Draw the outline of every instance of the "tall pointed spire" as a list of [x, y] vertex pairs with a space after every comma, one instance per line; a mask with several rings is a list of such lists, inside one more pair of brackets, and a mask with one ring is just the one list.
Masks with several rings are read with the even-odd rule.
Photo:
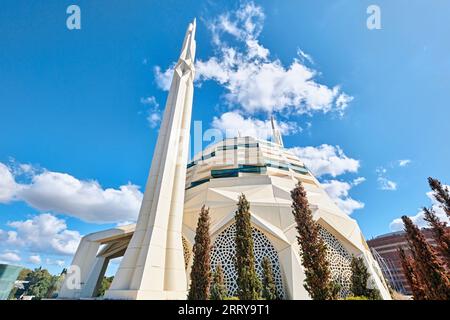
[[274, 142], [282, 147], [284, 147], [283, 141], [282, 138], [281, 133], [279, 130], [275, 119], [274, 116], [271, 116], [272, 133], [273, 139]]
[[171, 85], [166, 104], [164, 115], [153, 156], [151, 167], [135, 231], [111, 286], [104, 298], [115, 299], [186, 299], [187, 285], [182, 242], [182, 225], [184, 201], [184, 190], [186, 175], [186, 164], [188, 159], [189, 137], [191, 118], [193, 94], [193, 81], [195, 74], [194, 64], [196, 47], [195, 36], [196, 20], [188, 25], [180, 56], [175, 68]]

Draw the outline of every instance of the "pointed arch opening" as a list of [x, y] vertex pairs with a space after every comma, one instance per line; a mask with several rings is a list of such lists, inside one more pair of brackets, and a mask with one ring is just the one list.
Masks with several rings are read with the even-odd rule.
[[[223, 270], [224, 274], [225, 283], [227, 287], [229, 296], [236, 296], [238, 291], [237, 280], [237, 272], [235, 268], [235, 261], [236, 249], [235, 244], [236, 228], [234, 223], [221, 232], [214, 240], [211, 256], [211, 267], [213, 271], [220, 264]], [[285, 293], [283, 285], [282, 274], [277, 251], [264, 233], [252, 226], [252, 236], [254, 244], [255, 268], [260, 279], [262, 279], [263, 274], [262, 261], [264, 257], [268, 258], [272, 265], [273, 274], [277, 290], [277, 294], [280, 299], [285, 299]]]

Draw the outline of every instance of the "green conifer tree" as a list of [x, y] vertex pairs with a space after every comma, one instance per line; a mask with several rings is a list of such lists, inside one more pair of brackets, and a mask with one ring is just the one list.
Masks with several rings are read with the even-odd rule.
[[274, 300], [278, 299], [276, 286], [273, 273], [272, 265], [269, 259], [270, 258], [264, 257], [262, 261], [263, 276], [262, 283], [262, 297], [267, 300]]
[[188, 298], [190, 300], [206, 300], [209, 298], [211, 277], [211, 263], [210, 265], [211, 240], [209, 230], [210, 224], [209, 209], [202, 206], [197, 226], [193, 251], [194, 258], [193, 259], [193, 263], [191, 271], [191, 283]]
[[238, 208], [235, 214], [236, 234], [235, 242], [236, 246], [236, 258], [235, 265], [237, 272], [238, 296], [240, 300], [260, 300], [261, 284], [255, 269], [255, 261], [253, 247], [252, 229], [250, 221], [250, 206], [244, 194], [239, 197]]
[[370, 280], [370, 275], [367, 270], [367, 268], [362, 257], [357, 257], [353, 256], [351, 263], [352, 274], [351, 279], [351, 286], [350, 290], [354, 296], [362, 296], [371, 299], [376, 300], [381, 299], [379, 291], [376, 289], [372, 289], [367, 286]]
[[224, 280], [224, 276], [222, 268], [220, 264], [219, 264], [213, 273], [213, 276], [210, 291], [210, 300], [225, 300], [227, 297], [227, 288]]

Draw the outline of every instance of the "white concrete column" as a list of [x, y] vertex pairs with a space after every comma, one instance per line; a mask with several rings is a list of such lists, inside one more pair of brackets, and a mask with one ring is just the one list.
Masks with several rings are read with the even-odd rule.
[[186, 299], [187, 284], [186, 279], [181, 234], [184, 199], [184, 186], [186, 178], [186, 167], [188, 155], [189, 138], [193, 92], [193, 81], [195, 73], [194, 63], [196, 46], [195, 41], [195, 33], [196, 25], [195, 20], [188, 27], [179, 60], [175, 68], [162, 122], [143, 199], [135, 232], [133, 236], [110, 288], [104, 298], [115, 299]]
[[[65, 278], [60, 290], [58, 297], [65, 299], [77, 299], [81, 297], [81, 293], [84, 285], [88, 279], [90, 273], [94, 266], [96, 261], [96, 257], [100, 244], [97, 242], [91, 241], [85, 236], [81, 241], [70, 267], [75, 273], [79, 272], [79, 274], [68, 274]], [[80, 283], [73, 283], [74, 280]]]
[[86, 281], [82, 287], [80, 298], [92, 298], [96, 292], [95, 292], [98, 286], [101, 282], [104, 275], [110, 259], [103, 257], [97, 257], [88, 277]]

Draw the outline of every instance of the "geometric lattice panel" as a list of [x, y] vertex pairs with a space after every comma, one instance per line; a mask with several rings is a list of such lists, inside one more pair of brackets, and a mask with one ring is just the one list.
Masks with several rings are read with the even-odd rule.
[[190, 251], [189, 245], [186, 239], [182, 236], [182, 241], [184, 257], [185, 265], [185, 269], [187, 269], [189, 262], [191, 254], [191, 249]]
[[341, 289], [340, 292], [340, 296], [343, 298], [349, 295], [350, 291], [351, 283], [351, 274], [352, 276], [351, 263], [352, 257], [349, 253], [335, 237], [330, 233], [322, 227], [320, 226], [319, 230], [319, 234], [326, 244], [327, 247], [326, 258], [329, 263], [331, 274], [332, 280], [339, 284]]
[[[236, 296], [238, 291], [237, 282], [237, 273], [235, 267], [235, 256], [236, 252], [235, 243], [236, 231], [235, 224], [232, 224], [218, 235], [214, 242], [211, 255], [211, 267], [213, 271], [220, 264], [224, 272], [224, 278], [228, 292], [228, 296]], [[284, 292], [280, 266], [277, 252], [266, 236], [260, 231], [253, 227], [252, 228], [252, 236], [254, 244], [255, 267], [259, 278], [262, 279], [263, 274], [262, 261], [264, 257], [267, 257], [271, 263], [278, 296], [279, 298], [284, 299]]]

